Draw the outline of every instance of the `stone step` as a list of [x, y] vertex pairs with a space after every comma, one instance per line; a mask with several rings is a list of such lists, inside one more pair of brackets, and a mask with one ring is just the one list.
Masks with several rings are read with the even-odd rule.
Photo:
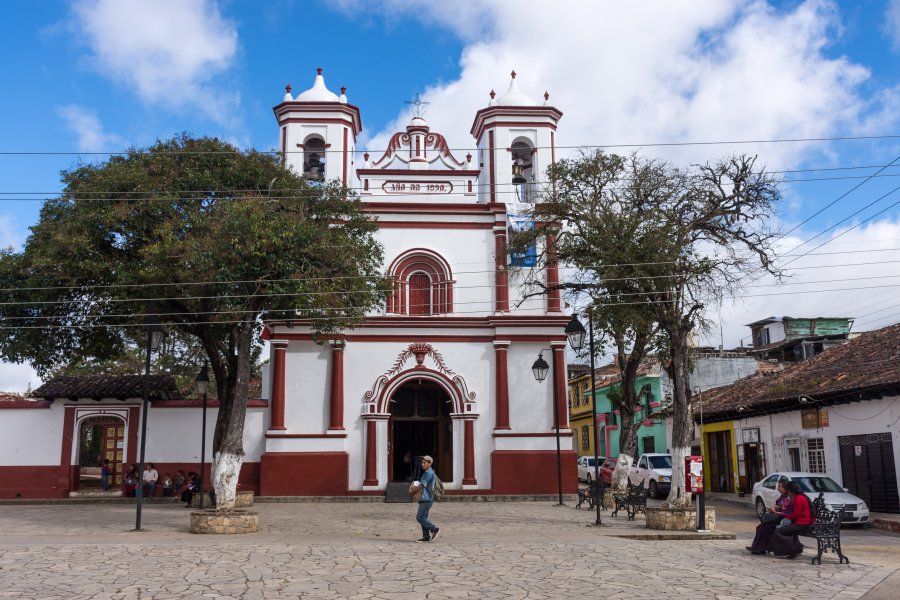
[[386, 503], [409, 503], [412, 501], [410, 496], [407, 493], [409, 486], [409, 482], [389, 482], [386, 487], [385, 500]]
[[104, 491], [99, 489], [83, 489], [81, 490], [69, 492], [69, 497], [74, 498], [111, 498], [122, 497], [122, 493], [121, 489]]

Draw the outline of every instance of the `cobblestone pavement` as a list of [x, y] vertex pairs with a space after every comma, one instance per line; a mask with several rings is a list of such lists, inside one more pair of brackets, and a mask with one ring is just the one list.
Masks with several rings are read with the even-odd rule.
[[[126, 505], [0, 506], [0, 598], [62, 599], [271, 598], [429, 599], [474, 598], [530, 599], [595, 598], [787, 599], [830, 598], [848, 600], [860, 597], [900, 567], [900, 537], [874, 532], [853, 532], [846, 547], [853, 564], [840, 566], [829, 556], [822, 567], [809, 565], [808, 559], [786, 560], [750, 556], [744, 549], [753, 521], [743, 510], [724, 508], [719, 528], [739, 534], [736, 541], [644, 541], [613, 537], [643, 526], [604, 516], [615, 526], [599, 529], [585, 526], [593, 521], [591, 512], [541, 503], [449, 503], [436, 505], [431, 514], [443, 534], [432, 544], [414, 544], [416, 530], [413, 505], [372, 503], [348, 504], [261, 504], [254, 507], [260, 513], [261, 533], [241, 536], [199, 536], [188, 533], [189, 511], [176, 505], [145, 505], [142, 522], [149, 531], [133, 533], [134, 507]], [[868, 554], [855, 551], [863, 547], [876, 548]]]

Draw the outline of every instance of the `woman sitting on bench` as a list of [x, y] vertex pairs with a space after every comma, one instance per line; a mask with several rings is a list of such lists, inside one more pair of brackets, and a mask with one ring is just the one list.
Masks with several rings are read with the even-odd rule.
[[790, 512], [785, 514], [784, 518], [790, 519], [791, 523], [776, 529], [769, 542], [768, 551], [772, 552], [776, 557], [785, 558], [794, 558], [803, 551], [803, 545], [799, 542], [798, 534], [808, 531], [811, 525], [815, 522], [812, 514], [809, 500], [796, 482], [790, 481], [785, 486], [792, 502]]

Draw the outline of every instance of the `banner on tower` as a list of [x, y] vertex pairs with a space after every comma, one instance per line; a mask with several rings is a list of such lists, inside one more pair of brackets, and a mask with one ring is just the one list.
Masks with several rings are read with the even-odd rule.
[[[510, 237], [514, 232], [529, 231], [534, 230], [534, 221], [531, 213], [532, 205], [521, 203], [508, 203], [507, 208], [508, 230]], [[537, 250], [535, 244], [531, 244], [522, 252], [510, 252], [509, 259], [510, 266], [523, 267], [532, 267], [536, 266], [537, 260]]]

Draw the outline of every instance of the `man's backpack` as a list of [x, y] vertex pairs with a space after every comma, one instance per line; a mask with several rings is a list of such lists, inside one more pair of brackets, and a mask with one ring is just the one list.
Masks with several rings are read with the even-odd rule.
[[444, 487], [442, 482], [435, 473], [433, 488], [432, 489], [432, 497], [434, 501], [441, 501], [443, 497], [444, 493]]

